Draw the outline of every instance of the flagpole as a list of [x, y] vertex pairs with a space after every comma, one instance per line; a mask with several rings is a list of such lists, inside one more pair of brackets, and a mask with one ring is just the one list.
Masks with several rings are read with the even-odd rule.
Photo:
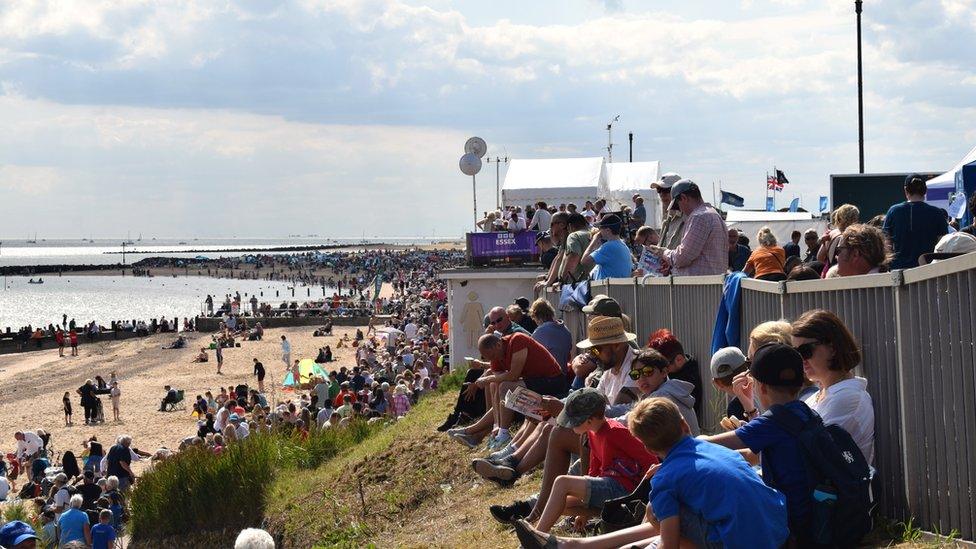
[[765, 181], [765, 203], [763, 206], [763, 210], [768, 209], [768, 202], [770, 189], [769, 182], [769, 173], [767, 170]]
[[[777, 211], [776, 198], [776, 189], [775, 186], [772, 193], [773, 201], [773, 212]], [[778, 174], [775, 164], [774, 166], [773, 175], [776, 180], [778, 185]]]

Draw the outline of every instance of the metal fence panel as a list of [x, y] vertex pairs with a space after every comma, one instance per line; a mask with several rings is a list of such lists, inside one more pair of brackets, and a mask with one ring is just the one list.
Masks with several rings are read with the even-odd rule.
[[749, 340], [749, 335], [754, 327], [763, 322], [782, 319], [783, 311], [782, 297], [779, 283], [774, 282], [750, 281], [747, 285], [744, 280], [741, 297], [740, 336], [740, 346], [744, 353], [748, 350]]
[[[620, 305], [622, 310], [631, 320], [631, 324], [630, 330], [638, 333], [636, 325], [637, 308], [634, 279], [614, 279], [607, 282], [605, 291], [607, 295], [615, 299]], [[593, 295], [596, 295], [597, 291], [592, 291]]]
[[639, 341], [642, 345], [646, 343], [650, 334], [659, 329], [664, 328], [672, 329], [673, 325], [672, 308], [672, 289], [669, 279], [659, 279], [642, 282], [637, 288], [637, 301], [636, 328]]
[[717, 307], [722, 297], [722, 286], [721, 277], [708, 277], [715, 279], [711, 284], [682, 284], [683, 280], [676, 278], [672, 287], [673, 326], [672, 330], [682, 343], [686, 352], [697, 358], [703, 385], [703, 419], [701, 426], [703, 430], [714, 431], [725, 411], [726, 399], [724, 394], [716, 390], [710, 382], [711, 341]]

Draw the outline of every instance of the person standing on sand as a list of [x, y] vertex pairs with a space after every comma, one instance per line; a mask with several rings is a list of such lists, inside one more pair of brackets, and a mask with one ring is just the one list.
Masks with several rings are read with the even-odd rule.
[[282, 335], [281, 338], [282, 360], [285, 364], [286, 369], [291, 366], [291, 361], [290, 357], [291, 351], [291, 344], [287, 340], [285, 335]]
[[265, 370], [263, 364], [256, 358], [253, 359], [254, 365], [253, 374], [257, 377], [259, 392], [264, 394], [264, 386]]
[[64, 357], [65, 337], [64, 331], [58, 328], [55, 333], [55, 340], [58, 345], [59, 351], [59, 357]]
[[294, 384], [296, 389], [300, 387], [301, 377], [299, 364], [300, 362], [297, 358], [293, 363], [291, 370]]
[[217, 341], [215, 348], [216, 353], [217, 367], [217, 374], [222, 374], [221, 370], [223, 362], [223, 358], [222, 345], [221, 341]]
[[117, 381], [113, 381], [111, 384], [110, 396], [112, 402], [114, 419], [116, 422], [120, 421], [120, 400], [121, 392]]
[[71, 356], [78, 356], [78, 336], [76, 331], [73, 327], [69, 332], [69, 336], [71, 348]]
[[71, 402], [69, 396], [69, 392], [65, 391], [63, 398], [63, 404], [65, 419], [65, 425], [68, 426], [72, 425], [72, 407]]

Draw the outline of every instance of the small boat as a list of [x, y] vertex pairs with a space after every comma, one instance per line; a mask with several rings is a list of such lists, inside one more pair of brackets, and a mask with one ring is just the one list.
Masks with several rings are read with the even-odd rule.
[[42, 278], [40, 278], [37, 280], [35, 281], [32, 277], [30, 280], [29, 278], [28, 284], [43, 284], [44, 282]]

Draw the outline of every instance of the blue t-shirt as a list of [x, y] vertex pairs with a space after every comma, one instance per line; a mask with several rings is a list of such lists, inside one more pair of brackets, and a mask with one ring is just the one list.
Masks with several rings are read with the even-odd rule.
[[891, 269], [905, 269], [919, 266], [918, 260], [921, 255], [932, 252], [941, 237], [948, 233], [946, 215], [942, 210], [924, 202], [904, 202], [893, 206], [886, 213], [883, 229], [889, 238], [895, 256], [891, 264]]
[[77, 509], [72, 508], [62, 513], [58, 520], [58, 524], [61, 532], [60, 543], [63, 545], [72, 541], [79, 541], [86, 542], [84, 531], [84, 526], [90, 523], [87, 514]]
[[716, 444], [686, 436], [673, 447], [652, 479], [649, 500], [654, 514], [659, 521], [678, 515], [682, 506], [699, 515], [708, 523], [708, 541], [723, 543], [727, 547], [778, 548], [786, 541], [788, 534], [786, 507], [783, 495], [767, 486], [738, 453]]
[[551, 321], [542, 324], [533, 332], [532, 336], [536, 341], [544, 346], [552, 355], [561, 368], [565, 369], [573, 346], [573, 342], [572, 335], [563, 324]]
[[92, 549], [110, 549], [116, 537], [116, 532], [112, 525], [99, 523], [91, 528], [92, 544]]
[[621, 239], [606, 241], [598, 248], [591, 253], [591, 257], [596, 264], [591, 273], [594, 280], [601, 280], [611, 278], [626, 278], [632, 276], [633, 266], [632, 257], [629, 249]]
[[776, 423], [770, 416], [776, 408], [784, 408], [805, 420], [810, 418], [812, 413], [809, 407], [802, 401], [796, 400], [783, 405], [776, 405], [762, 415], [736, 429], [735, 433], [749, 449], [760, 456], [763, 480], [770, 486], [785, 494], [790, 522], [795, 527], [805, 524], [810, 515], [812, 486], [797, 439]]

